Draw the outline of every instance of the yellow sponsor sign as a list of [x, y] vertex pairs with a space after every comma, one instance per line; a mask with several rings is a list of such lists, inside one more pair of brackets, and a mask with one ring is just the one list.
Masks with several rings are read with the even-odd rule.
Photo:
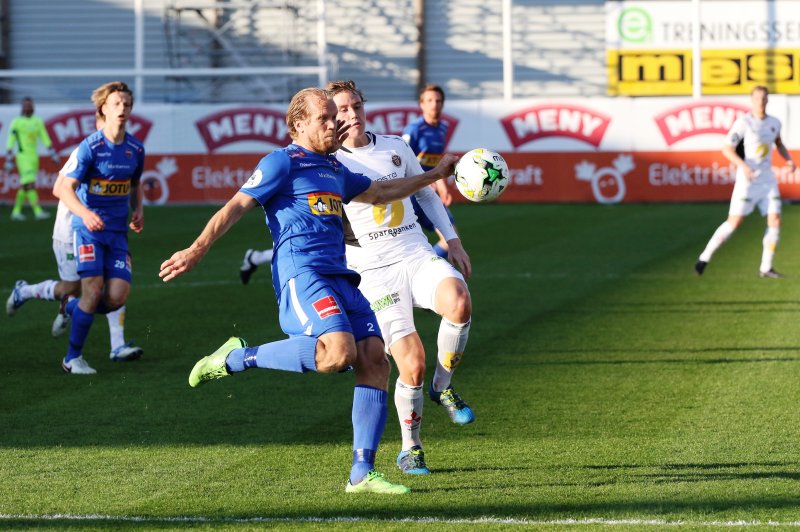
[[[749, 94], [755, 85], [766, 85], [773, 93], [800, 94], [800, 49], [744, 49], [740, 50], [703, 50], [701, 67], [703, 95]], [[692, 50], [607, 50], [608, 95], [651, 96], [692, 95]]]

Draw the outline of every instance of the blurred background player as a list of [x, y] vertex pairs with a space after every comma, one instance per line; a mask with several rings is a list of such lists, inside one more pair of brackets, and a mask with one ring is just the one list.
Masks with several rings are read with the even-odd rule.
[[[769, 90], [764, 86], [756, 86], [751, 93], [752, 110], [735, 121], [727, 137], [727, 143], [721, 151], [737, 168], [736, 179], [731, 199], [728, 219], [717, 228], [695, 265], [695, 272], [701, 276], [715, 252], [741, 224], [745, 217], [757, 207], [763, 216], [767, 216], [767, 228], [762, 241], [763, 247], [759, 276], [763, 278], [778, 278], [782, 276], [773, 267], [773, 260], [779, 237], [781, 218], [781, 197], [777, 181], [772, 169], [771, 161], [772, 145], [774, 144], [792, 172], [796, 171], [796, 166], [780, 137], [781, 123], [777, 118], [766, 114]], [[744, 159], [736, 153], [736, 146], [743, 141]]]
[[14, 166], [14, 149], [16, 145], [16, 165], [19, 176], [20, 187], [17, 193], [11, 216], [11, 220], [20, 221], [26, 220], [21, 211], [26, 199], [31, 206], [35, 219], [45, 219], [50, 217], [49, 213], [43, 210], [38, 201], [38, 194], [35, 187], [39, 169], [39, 161], [38, 144], [40, 140], [47, 150], [54, 163], [59, 165], [59, 158], [52, 146], [51, 141], [41, 118], [34, 115], [34, 104], [32, 98], [26, 97], [21, 101], [21, 116], [14, 118], [9, 127], [9, 132], [5, 162], [5, 173], [10, 174]]
[[240, 278], [243, 284], [248, 284], [251, 276], [260, 265], [269, 264], [271, 263], [273, 256], [273, 248], [262, 250], [248, 249], [245, 254], [240, 269]]
[[[445, 408], [454, 424], [464, 425], [474, 421], [474, 414], [452, 387], [451, 378], [462, 357], [468, 338], [471, 319], [471, 299], [463, 276], [446, 260], [436, 255], [417, 221], [409, 198], [378, 205], [359, 202], [357, 197], [343, 208], [355, 239], [347, 248], [348, 263], [362, 276], [359, 289], [369, 301], [376, 314], [387, 351], [391, 354], [399, 370], [394, 397], [400, 423], [402, 446], [396, 464], [407, 474], [429, 474], [420, 437], [423, 414], [423, 387], [426, 363], [424, 347], [414, 325], [413, 306], [425, 308], [442, 315], [437, 341], [438, 351], [436, 370], [428, 391], [430, 399]], [[414, 153], [401, 137], [374, 134], [365, 130], [367, 124], [363, 95], [353, 81], [333, 81], [326, 86], [338, 109], [337, 119], [349, 128], [348, 134], [336, 156], [349, 170], [366, 175], [375, 181], [394, 175], [399, 178], [421, 174], [422, 170]], [[416, 193], [419, 204], [448, 241], [451, 261], [468, 277], [471, 265], [441, 201], [431, 187], [425, 187]]]
[[[86, 374], [97, 373], [82, 357], [83, 347], [96, 313], [106, 314], [123, 306], [129, 294], [132, 272], [127, 237], [128, 227], [139, 234], [143, 228], [143, 190], [139, 185], [144, 163], [145, 151], [142, 143], [125, 130], [133, 107], [133, 94], [125, 83], [117, 81], [100, 86], [92, 94], [97, 119], [103, 120], [103, 128], [81, 141], [72, 164], [65, 166], [64, 178], [57, 188], [57, 195], [73, 213], [73, 227], [77, 257], [77, 270], [81, 280], [81, 297], [70, 301], [65, 307], [71, 322], [68, 353], [62, 362], [62, 367], [67, 373]], [[129, 202], [132, 214], [128, 225]]]
[[352, 200], [376, 204], [384, 204], [411, 194], [435, 180], [451, 175], [457, 157], [447, 155], [434, 171], [411, 178], [374, 182], [365, 176], [351, 172], [333, 156], [346, 129], [338, 127], [336, 106], [323, 89], [309, 88], [300, 91], [293, 97], [285, 116], [292, 144], [269, 154], [261, 160], [250, 178], [226, 205], [215, 214], [191, 246], [175, 253], [161, 265], [160, 277], [166, 282], [193, 268], [216, 241], [248, 211], [261, 204], [274, 243], [275, 256], [272, 263], [273, 285], [278, 301], [281, 328], [290, 337], [251, 348], [240, 338], [232, 337], [216, 351], [196, 363], [189, 376], [191, 387], [254, 367], [297, 372], [340, 372], [351, 368], [355, 369], [356, 384], [352, 401], [353, 461], [345, 492], [403, 494], [410, 491], [407, 487], [391, 483], [374, 470], [375, 455], [385, 426], [390, 368], [383, 346], [375, 314], [358, 288], [359, 275], [346, 267], [341, 205]]
[[[436, 166], [445, 150], [448, 128], [448, 124], [441, 120], [445, 97], [443, 89], [439, 85], [427, 84], [419, 91], [419, 105], [422, 115], [404, 128], [402, 137], [415, 153], [423, 170], [427, 171]], [[432, 247], [439, 257], [447, 258], [448, 252], [447, 240], [435, 227], [420, 207], [415, 197], [411, 199], [419, 223], [426, 231], [436, 231], [439, 241]], [[448, 207], [452, 202], [452, 196], [444, 181], [438, 181], [430, 185], [439, 196], [447, 211], [450, 222], [454, 223], [454, 218]]]
[[[38, 299], [46, 301], [61, 301], [60, 309], [53, 323], [51, 330], [53, 336], [60, 336], [66, 331], [69, 324], [69, 316], [66, 312], [65, 306], [69, 298], [77, 296], [80, 292], [80, 278], [77, 272], [77, 262], [74, 255], [74, 245], [72, 225], [73, 214], [62, 201], [58, 202], [53, 232], [53, 250], [56, 260], [60, 281], [47, 280], [31, 285], [24, 281], [18, 281], [6, 303], [7, 314], [11, 317], [28, 299]], [[134, 360], [143, 354], [143, 350], [124, 339], [125, 305], [107, 314], [111, 344], [110, 359], [114, 361]], [[76, 147], [59, 173], [53, 188], [57, 198], [57, 190], [64, 178], [64, 174], [68, 168], [75, 167]], [[97, 129], [102, 129], [102, 121], [97, 120]]]

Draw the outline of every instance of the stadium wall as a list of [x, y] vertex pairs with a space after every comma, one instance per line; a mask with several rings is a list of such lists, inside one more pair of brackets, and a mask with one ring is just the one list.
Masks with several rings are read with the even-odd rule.
[[[748, 109], [749, 97], [719, 98], [584, 98], [504, 100], [460, 100], [447, 103], [445, 118], [451, 126], [447, 149], [458, 154], [480, 146], [503, 153], [511, 170], [512, 182], [500, 202], [595, 202], [601, 203], [646, 202], [724, 201], [730, 197], [735, 170], [719, 152], [733, 120]], [[241, 106], [160, 104], [136, 106], [128, 130], [144, 141], [148, 153], [143, 180], [148, 204], [213, 203], [227, 201], [246, 180], [262, 156], [291, 142], [286, 132], [284, 105]], [[43, 105], [37, 107], [58, 152], [64, 157], [95, 128], [93, 108]], [[418, 107], [406, 103], [369, 103], [370, 131], [398, 135], [404, 125], [419, 115]], [[782, 138], [790, 151], [800, 148], [800, 129], [791, 126], [800, 122], [800, 97], [773, 95], [767, 111], [783, 122]], [[778, 154], [772, 158], [785, 200], [800, 200], [800, 175], [787, 173]], [[44, 201], [54, 201], [49, 190], [59, 169], [44, 157], [37, 185]], [[13, 172], [0, 176], [0, 203], [11, 203], [18, 187], [18, 176]], [[10, 121], [18, 114], [18, 106], [0, 106], [0, 138], [6, 140]]]

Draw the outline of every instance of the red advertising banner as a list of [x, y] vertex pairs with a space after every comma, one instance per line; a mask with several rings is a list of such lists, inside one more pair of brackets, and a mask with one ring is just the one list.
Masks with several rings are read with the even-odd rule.
[[[598, 203], [728, 201], [735, 178], [735, 168], [717, 151], [693, 152], [596, 152], [504, 153], [511, 175], [510, 184], [498, 202], [575, 202]], [[225, 203], [246, 181], [264, 153], [240, 154], [148, 155], [142, 181], [147, 205], [210, 203]], [[774, 167], [785, 200], [800, 200], [800, 175], [789, 173], [785, 167]], [[44, 203], [55, 201], [50, 190], [55, 179], [56, 168], [49, 160], [43, 159], [37, 187]], [[13, 172], [0, 178], [0, 201], [12, 201], [18, 187], [18, 176]], [[450, 182], [456, 202], [466, 201]], [[773, 161], [782, 161], [778, 155]]]

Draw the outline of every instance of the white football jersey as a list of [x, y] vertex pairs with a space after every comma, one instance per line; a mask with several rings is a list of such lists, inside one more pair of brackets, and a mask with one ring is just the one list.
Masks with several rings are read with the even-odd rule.
[[[74, 215], [61, 200], [58, 203], [54, 225], [52, 239], [66, 243], [72, 243], [73, 239], [72, 220]], [[59, 173], [66, 173], [68, 167], [73, 166], [76, 159], [77, 147], [72, 152]]]
[[[748, 113], [736, 119], [728, 135], [728, 142], [734, 147], [743, 140], [745, 161], [752, 170], [754, 175], [753, 182], [766, 183], [775, 179], [772, 169], [771, 156], [773, 144], [780, 134], [781, 124], [777, 118], [768, 115], [761, 119], [756, 118], [752, 113]], [[737, 178], [743, 178], [741, 171], [737, 169]]]
[[[419, 225], [410, 198], [381, 205], [374, 205], [352, 201], [344, 206], [345, 213], [362, 251], [355, 249], [358, 257], [349, 257], [353, 250], [348, 245], [348, 262], [361, 271], [398, 262], [408, 253], [420, 248], [431, 248], [427, 238]], [[341, 148], [336, 154], [337, 159], [350, 170], [367, 176], [374, 181], [388, 180], [418, 175], [424, 172], [411, 148], [398, 136], [368, 134], [370, 138], [369, 145], [358, 148]]]

